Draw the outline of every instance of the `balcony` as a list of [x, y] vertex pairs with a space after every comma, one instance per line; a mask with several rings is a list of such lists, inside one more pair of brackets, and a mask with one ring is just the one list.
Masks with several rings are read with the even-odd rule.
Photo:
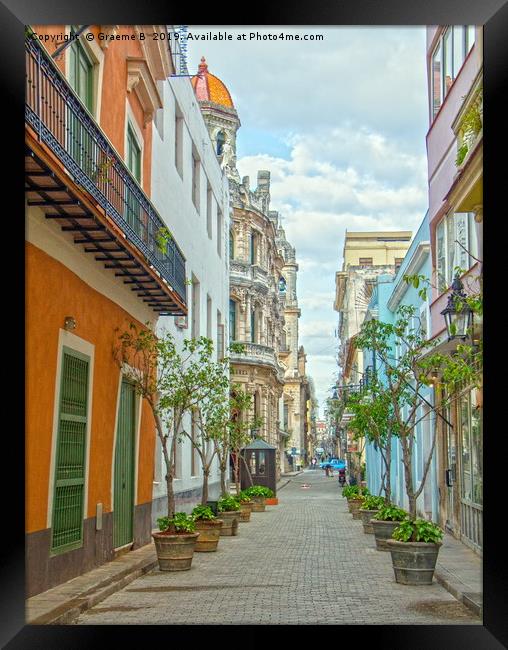
[[250, 286], [254, 285], [264, 293], [267, 293], [271, 286], [272, 282], [270, 275], [258, 265], [253, 265], [249, 263], [238, 260], [230, 260], [230, 279], [233, 284], [241, 284]]
[[278, 379], [282, 384], [284, 381], [284, 370], [277, 361], [274, 349], [271, 347], [254, 343], [239, 341], [234, 342], [240, 344], [244, 347], [244, 353], [231, 353], [231, 361], [234, 363], [245, 363], [255, 365], [263, 365], [271, 367], [275, 370]]
[[25, 41], [26, 69], [25, 121], [26, 125], [25, 186], [28, 205], [41, 207], [47, 219], [55, 219], [64, 232], [74, 233], [74, 244], [84, 245], [84, 253], [91, 253], [126, 284], [156, 312], [162, 315], [183, 315], [187, 314], [185, 272], [185, 258], [173, 238], [167, 235], [166, 225], [119, 155], [47, 53], [37, 41], [27, 37]]

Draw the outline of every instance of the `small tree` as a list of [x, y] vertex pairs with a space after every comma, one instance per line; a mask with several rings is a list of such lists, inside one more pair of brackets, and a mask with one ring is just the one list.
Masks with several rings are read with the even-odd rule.
[[203, 474], [202, 494], [201, 501], [202, 505], [206, 505], [208, 498], [208, 483], [213, 461], [218, 452], [218, 447], [214, 442], [222, 437], [227, 424], [229, 413], [228, 395], [229, 383], [229, 359], [225, 358], [216, 362], [211, 359], [212, 350], [210, 347], [210, 353], [204, 365], [203, 370], [207, 375], [210, 389], [204, 397], [202, 401], [195, 405], [192, 411], [193, 423], [198, 433], [197, 437], [185, 433], [191, 442], [193, 452], [197, 452], [200, 458]]
[[[423, 489], [431, 463], [436, 441], [437, 427], [434, 428], [430, 449], [424, 461], [422, 477], [419, 486], [415, 484], [413, 469], [414, 434], [419, 421], [418, 416], [419, 407], [426, 403], [431, 410], [439, 412], [455, 398], [455, 389], [465, 381], [474, 377], [476, 370], [458, 345], [458, 354], [452, 357], [431, 351], [437, 341], [429, 341], [420, 327], [413, 327], [416, 311], [413, 306], [404, 305], [398, 309], [396, 322], [392, 324], [371, 320], [364, 323], [355, 343], [360, 347], [372, 350], [384, 366], [386, 381], [387, 399], [394, 418], [392, 433], [399, 438], [403, 455], [403, 462], [405, 473], [405, 488], [408, 499], [410, 515], [416, 519], [416, 501]], [[442, 375], [442, 382], [446, 389], [446, 397], [437, 405], [431, 405], [420, 394], [422, 388], [433, 384], [433, 377], [439, 370]], [[399, 350], [399, 357], [394, 359], [393, 352], [394, 347]]]
[[184, 340], [181, 353], [177, 350], [173, 336], [169, 333], [165, 333], [158, 337], [148, 324], [146, 329], [131, 323], [126, 329], [118, 334], [113, 351], [114, 357], [126, 378], [133, 383], [136, 391], [148, 404], [153, 414], [157, 434], [160, 441], [166, 468], [165, 478], [167, 491], [167, 515], [171, 520], [175, 513], [175, 498], [173, 484], [175, 473], [175, 457], [176, 445], [187, 434], [183, 427], [184, 416], [209, 396], [214, 387], [208, 374], [209, 369], [207, 364], [211, 354], [212, 342], [205, 337]]
[[229, 431], [230, 447], [232, 455], [236, 493], [240, 494], [240, 463], [243, 462], [251, 484], [253, 484], [249, 468], [245, 460], [241, 455], [241, 450], [251, 439], [250, 434], [250, 430], [260, 428], [263, 423], [263, 419], [255, 415], [252, 417], [249, 416], [252, 400], [252, 395], [242, 390], [240, 385], [237, 384], [232, 387], [230, 399], [230, 412]]
[[346, 401], [346, 408], [354, 414], [352, 419], [348, 423], [348, 427], [353, 431], [355, 435], [374, 444], [379, 451], [383, 462], [384, 468], [379, 494], [383, 492], [388, 502], [391, 498], [391, 445], [392, 435], [398, 428], [398, 422], [394, 416], [390, 393], [375, 377], [370, 380], [368, 387], [359, 392], [349, 395]]

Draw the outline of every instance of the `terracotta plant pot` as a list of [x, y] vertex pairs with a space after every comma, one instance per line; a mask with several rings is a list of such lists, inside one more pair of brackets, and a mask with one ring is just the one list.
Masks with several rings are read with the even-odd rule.
[[387, 542], [388, 549], [391, 553], [392, 561], [396, 583], [416, 586], [423, 585], [431, 585], [441, 543], [409, 542], [401, 542], [390, 538]]
[[371, 521], [372, 517], [379, 511], [377, 510], [365, 510], [360, 508], [359, 511], [363, 526], [364, 533], [369, 534], [374, 534], [373, 525], [372, 527]]
[[252, 512], [263, 512], [265, 511], [266, 501], [265, 497], [261, 496], [253, 496], [252, 498], [251, 496], [252, 508]]
[[220, 531], [220, 536], [234, 536], [238, 534], [238, 524], [240, 517], [240, 511], [224, 511], [219, 513], [219, 515], [222, 521], [222, 525]]
[[241, 503], [240, 506], [240, 517], [239, 521], [242, 522], [249, 522], [250, 520], [252, 509], [252, 504], [249, 502], [245, 503]]
[[277, 497], [273, 497], [269, 498], [265, 498], [265, 504], [273, 506], [274, 505], [278, 505], [279, 502]]
[[377, 550], [382, 551], [389, 551], [388, 547], [386, 543], [388, 539], [391, 539], [393, 531], [402, 523], [398, 521], [384, 521], [373, 519], [371, 519], [371, 524], [373, 528]]
[[220, 537], [220, 531], [223, 523], [223, 519], [215, 519], [211, 520], [196, 520], [196, 530], [199, 534], [196, 544], [195, 549], [196, 552], [211, 552], [216, 551]]
[[351, 513], [353, 517], [353, 519], [361, 519], [361, 517], [359, 511], [360, 507], [363, 503], [363, 499], [348, 499], [348, 504], [349, 510]]
[[190, 570], [196, 543], [199, 533], [195, 532], [193, 533], [167, 534], [163, 533], [152, 533], [156, 549], [160, 571], [173, 571]]

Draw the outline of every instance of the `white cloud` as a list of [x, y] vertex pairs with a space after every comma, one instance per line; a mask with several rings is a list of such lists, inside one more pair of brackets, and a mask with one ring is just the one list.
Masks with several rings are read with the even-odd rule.
[[[295, 248], [299, 265], [298, 294], [301, 309], [300, 342], [307, 352], [308, 372], [314, 379], [321, 408], [337, 373], [335, 332], [339, 316], [333, 309], [336, 272], [341, 266], [345, 230], [417, 230], [427, 208], [427, 179], [425, 136], [428, 126], [425, 33], [424, 27], [214, 27], [188, 28], [191, 32], [227, 31], [235, 36], [244, 32], [324, 33], [323, 42], [242, 41], [189, 43], [189, 71], [195, 72], [201, 55], [205, 55], [211, 72], [223, 80], [231, 92], [243, 126], [238, 133], [239, 147], [249, 153], [237, 159], [240, 176], [250, 175], [251, 187], [255, 188], [258, 169], [271, 171], [271, 209], [279, 210], [288, 239]], [[264, 154], [263, 141], [283, 144], [280, 156]]]

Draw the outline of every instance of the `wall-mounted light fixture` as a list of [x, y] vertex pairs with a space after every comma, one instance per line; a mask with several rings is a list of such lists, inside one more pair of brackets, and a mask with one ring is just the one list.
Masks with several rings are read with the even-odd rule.
[[64, 322], [64, 329], [68, 331], [73, 331], [76, 327], [76, 321], [74, 317], [70, 316], [66, 316]]

